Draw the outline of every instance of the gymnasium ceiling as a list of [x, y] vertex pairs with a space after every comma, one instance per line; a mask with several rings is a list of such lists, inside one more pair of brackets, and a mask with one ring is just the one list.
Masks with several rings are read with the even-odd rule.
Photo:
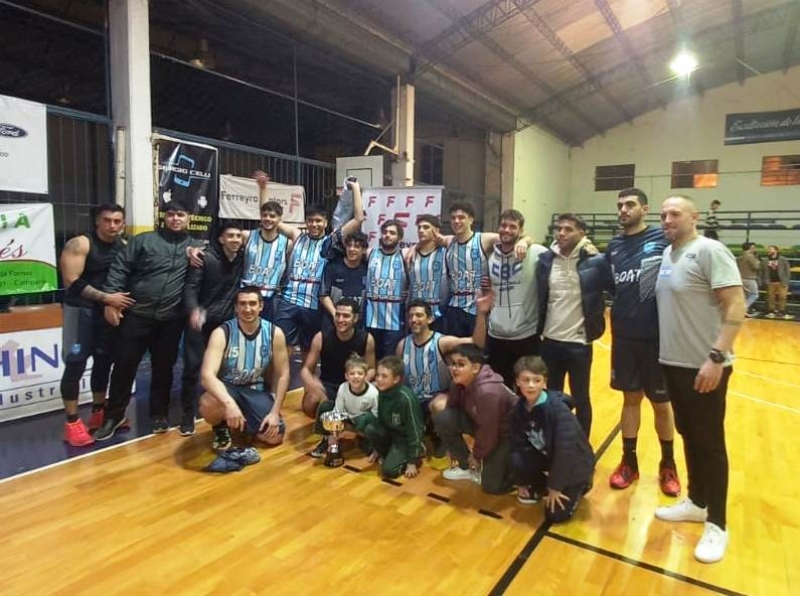
[[[689, 94], [702, 94], [715, 87], [773, 71], [784, 71], [800, 62], [800, 41], [797, 32], [800, 15], [799, 0], [150, 0], [152, 50], [188, 61], [200, 55], [211, 59], [208, 69], [290, 93], [291, 73], [279, 36], [297, 41], [297, 59], [318, 83], [304, 87], [313, 101], [378, 125], [385, 124], [388, 92], [398, 75], [416, 86], [419, 113], [429, 117], [454, 118], [474, 126], [506, 132], [536, 124], [571, 145], [581, 145], [585, 140]], [[22, 3], [86, 26], [103, 28], [103, 0], [35, 0]], [[699, 59], [700, 67], [687, 79], [674, 77], [667, 65], [680, 48], [693, 51]], [[360, 103], [345, 98], [344, 86], [359, 88]]]

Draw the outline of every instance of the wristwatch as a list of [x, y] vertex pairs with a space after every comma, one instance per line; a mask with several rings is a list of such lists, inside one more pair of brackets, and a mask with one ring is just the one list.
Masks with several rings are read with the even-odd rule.
[[713, 348], [709, 353], [708, 357], [713, 363], [718, 364], [722, 364], [726, 361], [726, 356], [720, 349]]

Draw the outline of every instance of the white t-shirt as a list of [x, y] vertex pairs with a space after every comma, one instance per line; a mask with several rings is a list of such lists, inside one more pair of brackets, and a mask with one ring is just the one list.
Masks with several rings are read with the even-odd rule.
[[656, 296], [658, 308], [660, 351], [659, 360], [662, 364], [698, 370], [703, 365], [719, 334], [722, 323], [722, 315], [714, 290], [727, 287], [743, 285], [736, 261], [729, 249], [719, 241], [699, 236], [674, 251], [670, 245], [664, 251], [656, 287]]
[[339, 386], [335, 402], [335, 409], [340, 412], [345, 413], [351, 418], [354, 418], [369, 411], [377, 417], [378, 399], [378, 389], [370, 383], [366, 383], [366, 389], [362, 394], [358, 395], [354, 394], [350, 389], [348, 382], [344, 382]]

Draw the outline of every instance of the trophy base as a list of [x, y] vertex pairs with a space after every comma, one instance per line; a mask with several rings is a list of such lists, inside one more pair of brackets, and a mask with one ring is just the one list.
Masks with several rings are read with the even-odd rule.
[[341, 455], [337, 454], [333, 454], [329, 453], [326, 457], [324, 461], [324, 465], [331, 468], [340, 467], [344, 464], [344, 459]]

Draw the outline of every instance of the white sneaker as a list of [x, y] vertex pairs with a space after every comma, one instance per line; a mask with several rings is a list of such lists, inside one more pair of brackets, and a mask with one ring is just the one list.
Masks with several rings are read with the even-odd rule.
[[457, 466], [455, 466], [448, 469], [443, 472], [443, 477], [448, 480], [456, 481], [469, 480], [474, 482], [480, 485], [480, 477], [477, 472], [471, 469], [463, 469]]
[[782, 318], [785, 320], [791, 320], [795, 318], [791, 315], [787, 313], [788, 314], [784, 314]]
[[713, 523], [706, 522], [704, 532], [695, 549], [694, 555], [697, 560], [703, 563], [715, 563], [720, 561], [724, 557], [729, 539], [729, 533]]
[[695, 504], [688, 498], [687, 498], [673, 505], [658, 507], [655, 511], [655, 517], [664, 521], [679, 522], [683, 521], [694, 522], [705, 522], [707, 518], [707, 512], [706, 508], [701, 508]]
[[772, 312], [765, 314], [766, 318], [775, 319], [777, 315], [773, 312]]

